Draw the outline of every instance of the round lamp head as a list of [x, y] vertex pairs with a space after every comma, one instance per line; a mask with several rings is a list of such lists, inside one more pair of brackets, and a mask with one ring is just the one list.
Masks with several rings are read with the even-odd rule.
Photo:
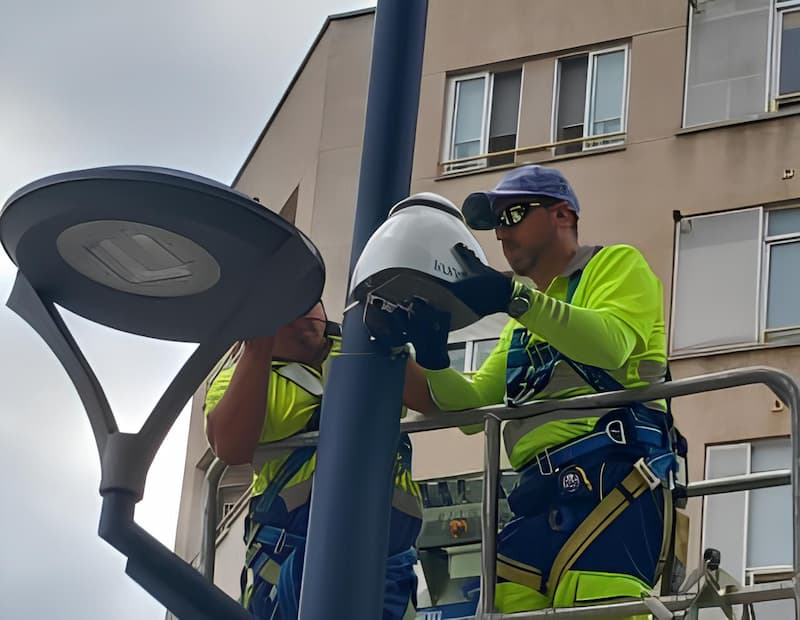
[[0, 213], [0, 243], [37, 292], [63, 307], [90, 320], [127, 332], [166, 340], [199, 341], [221, 332], [231, 339], [244, 339], [274, 333], [280, 326], [300, 316], [320, 299], [325, 277], [324, 263], [315, 247], [300, 231], [250, 198], [215, 181], [173, 170], [145, 167], [108, 167], [59, 174], [36, 181], [13, 194]]

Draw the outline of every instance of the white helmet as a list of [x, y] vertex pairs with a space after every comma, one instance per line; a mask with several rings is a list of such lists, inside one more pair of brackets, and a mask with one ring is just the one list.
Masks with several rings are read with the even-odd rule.
[[451, 330], [459, 329], [476, 321], [480, 318], [450, 291], [450, 285], [464, 276], [463, 268], [452, 248], [458, 243], [462, 243], [472, 250], [481, 261], [488, 264], [481, 246], [466, 226], [462, 214], [450, 200], [433, 193], [426, 192], [413, 195], [397, 203], [391, 210], [387, 219], [372, 235], [365, 246], [354, 268], [351, 280], [350, 298], [364, 303], [368, 294], [401, 306], [407, 306], [414, 297], [422, 298], [438, 309], [451, 313]]

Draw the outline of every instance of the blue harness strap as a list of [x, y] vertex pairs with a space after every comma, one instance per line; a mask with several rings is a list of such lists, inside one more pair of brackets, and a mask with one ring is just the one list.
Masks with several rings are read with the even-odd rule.
[[[257, 573], [272, 556], [282, 557], [278, 583], [274, 584], [270, 596], [273, 607], [276, 603], [282, 620], [294, 619], [298, 618], [298, 606], [306, 541], [305, 537], [288, 533], [284, 530], [269, 526], [262, 526], [259, 530], [254, 542], [262, 545], [263, 553], [257, 553], [251, 561], [251, 566]], [[417, 559], [416, 550], [412, 547], [387, 557], [384, 594], [384, 618], [394, 620], [402, 620], [410, 600], [414, 601], [417, 579], [414, 569]]]
[[[304, 447], [292, 451], [274, 475], [264, 492], [251, 500], [251, 507], [245, 530], [245, 541], [248, 552], [247, 560], [241, 576], [241, 585], [243, 597], [246, 589], [248, 569], [253, 571], [253, 591], [247, 608], [257, 619], [282, 620], [293, 620], [297, 618], [306, 541], [306, 537], [269, 524], [270, 511], [286, 485], [315, 454], [316, 447]], [[388, 620], [402, 620], [410, 600], [415, 604], [417, 579], [414, 567], [417, 558], [415, 549], [411, 547], [387, 558], [384, 599], [384, 618]], [[412, 446], [408, 433], [403, 433], [400, 438], [394, 475], [398, 476], [404, 468], [410, 471]], [[270, 559], [280, 566], [277, 583], [273, 584], [263, 578], [260, 573]], [[301, 433], [319, 429], [319, 406]]]
[[[600, 418], [593, 432], [539, 453], [526, 469], [536, 467], [540, 475], [547, 475], [567, 464], [595, 453], [626, 450], [641, 457], [659, 479], [671, 485], [677, 473], [677, 460], [674, 452], [686, 452], [685, 440], [675, 431], [669, 403], [666, 412], [656, 411], [638, 401], [623, 408], [616, 409]], [[604, 369], [575, 361], [544, 341], [529, 347], [531, 335], [527, 329], [519, 328], [514, 331], [507, 361], [507, 395], [511, 406], [522, 404], [544, 389], [550, 381], [556, 364], [561, 361], [569, 365], [580, 378], [597, 392], [619, 391], [626, 389]], [[566, 302], [570, 304], [583, 274], [580, 269], [569, 278]]]

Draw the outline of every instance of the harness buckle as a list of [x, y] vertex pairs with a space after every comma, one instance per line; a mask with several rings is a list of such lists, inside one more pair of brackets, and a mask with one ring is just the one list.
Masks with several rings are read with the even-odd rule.
[[654, 490], [660, 486], [661, 486], [661, 481], [646, 463], [642, 457], [634, 463], [633, 468], [640, 474], [651, 490]]
[[[549, 452], [547, 448], [545, 448], [542, 453], [538, 453], [535, 455], [537, 466], [539, 471], [542, 476], [548, 476], [554, 474], [554, 469], [551, 461]], [[547, 466], [547, 471], [544, 470], [542, 465], [543, 461]], [[545, 455], [540, 458], [540, 454]]]
[[286, 540], [287, 535], [286, 534], [286, 530], [282, 529], [277, 541], [274, 547], [273, 552], [275, 554], [279, 554], [284, 548]]
[[605, 429], [605, 433], [611, 440], [613, 442], [619, 445], [627, 445], [627, 440], [624, 425], [621, 419], [615, 419], [608, 422]]

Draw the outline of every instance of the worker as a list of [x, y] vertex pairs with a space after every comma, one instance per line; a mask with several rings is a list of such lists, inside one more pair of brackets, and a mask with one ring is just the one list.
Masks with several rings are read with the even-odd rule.
[[[630, 245], [583, 246], [578, 243], [579, 201], [565, 177], [556, 169], [527, 164], [508, 173], [493, 191], [471, 193], [461, 211], [472, 229], [493, 229], [514, 275], [503, 274], [486, 265], [461, 243], [453, 248], [465, 273], [451, 290], [480, 317], [503, 312], [510, 316], [496, 347], [474, 375], [468, 377], [450, 368], [447, 350], [448, 317], [418, 298], [407, 329], [419, 365], [407, 374], [408, 405], [422, 412], [463, 410], [504, 403], [515, 407], [539, 399], [555, 399], [664, 382], [667, 369], [662, 285], [640, 252]], [[675, 434], [666, 402], [658, 401], [611, 409], [570, 410], [504, 423], [503, 436], [510, 463], [520, 476], [508, 500], [514, 516], [498, 536], [496, 604], [503, 613], [604, 603], [619, 597], [639, 598], [655, 585], [667, 555], [673, 510], [670, 488], [676, 473]]]
[[[305, 315], [283, 327], [273, 336], [244, 341], [239, 360], [214, 379], [206, 395], [207, 436], [215, 454], [229, 465], [252, 463], [257, 445], [280, 440], [302, 432], [318, 430], [322, 395], [329, 360], [339, 351], [340, 333], [338, 325], [328, 322], [322, 303], [318, 303]], [[293, 620], [297, 618], [313, 475], [316, 462], [314, 446], [287, 451], [255, 465], [255, 477], [249, 511], [245, 524], [246, 561], [242, 576], [242, 604], [259, 620]], [[411, 479], [411, 443], [407, 434], [403, 434], [399, 442], [395, 469], [383, 617], [387, 620], [407, 620], [415, 616], [417, 580], [413, 567], [416, 562], [414, 545], [421, 526], [421, 501], [418, 487]], [[342, 558], [344, 571], [348, 560]]]

